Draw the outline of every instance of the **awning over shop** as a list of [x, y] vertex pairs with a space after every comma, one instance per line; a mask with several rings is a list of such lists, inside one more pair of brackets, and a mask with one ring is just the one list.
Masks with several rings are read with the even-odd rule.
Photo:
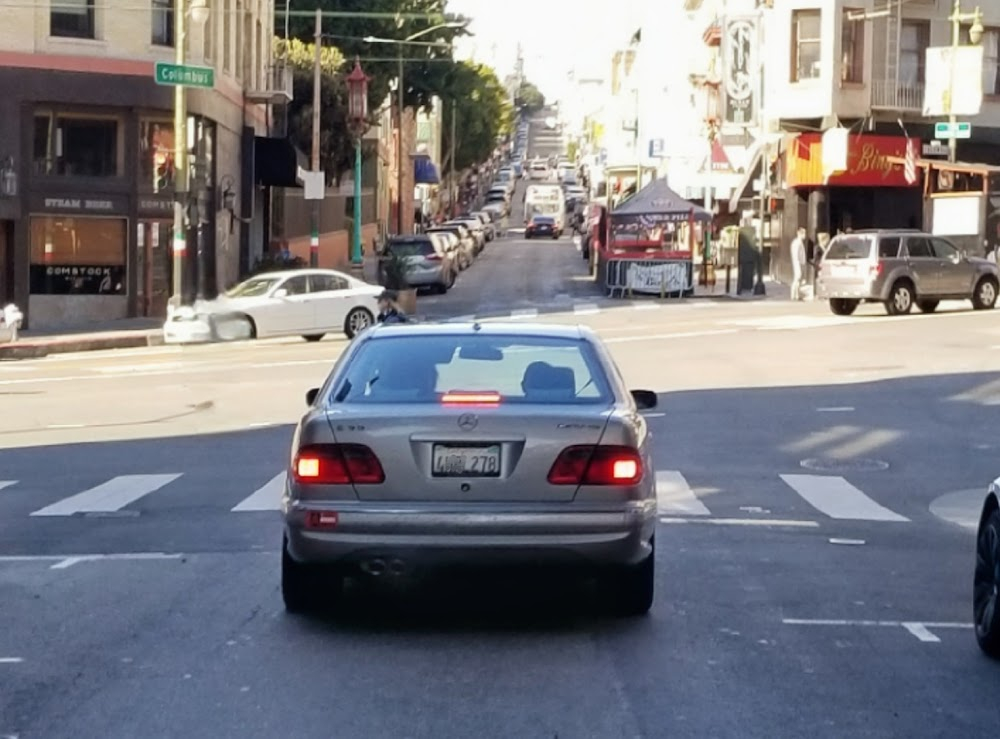
[[418, 185], [439, 185], [441, 181], [438, 169], [428, 156], [422, 155], [414, 156], [414, 182]]
[[612, 221], [617, 224], [635, 223], [645, 226], [664, 223], [682, 223], [690, 220], [707, 221], [712, 220], [712, 214], [703, 208], [690, 202], [669, 187], [664, 177], [651, 182], [635, 195], [611, 212]]
[[298, 167], [308, 168], [308, 160], [287, 138], [254, 137], [254, 175], [256, 184], [265, 186], [297, 188], [302, 186], [297, 179]]

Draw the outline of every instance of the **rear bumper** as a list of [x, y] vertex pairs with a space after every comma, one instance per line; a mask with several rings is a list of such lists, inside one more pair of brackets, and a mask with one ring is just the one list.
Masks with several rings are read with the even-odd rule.
[[883, 299], [877, 286], [865, 281], [827, 281], [819, 279], [816, 286], [816, 297], [823, 299], [850, 299], [866, 301], [879, 301]]
[[[290, 554], [297, 561], [350, 565], [378, 558], [400, 558], [410, 566], [516, 564], [601, 566], [639, 563], [649, 554], [649, 542], [656, 526], [656, 501], [633, 502], [617, 507], [555, 506], [441, 506], [416, 508], [401, 504], [317, 503], [285, 499], [283, 507]], [[308, 511], [335, 511], [338, 515], [337, 527], [322, 530], [307, 528], [306, 519]]]

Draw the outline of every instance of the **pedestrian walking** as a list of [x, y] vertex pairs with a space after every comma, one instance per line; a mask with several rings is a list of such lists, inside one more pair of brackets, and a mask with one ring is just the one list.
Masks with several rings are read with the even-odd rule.
[[793, 274], [791, 289], [791, 299], [797, 301], [801, 300], [801, 288], [803, 280], [803, 271], [807, 263], [806, 238], [806, 229], [803, 227], [798, 227], [796, 238], [792, 241], [790, 249]]

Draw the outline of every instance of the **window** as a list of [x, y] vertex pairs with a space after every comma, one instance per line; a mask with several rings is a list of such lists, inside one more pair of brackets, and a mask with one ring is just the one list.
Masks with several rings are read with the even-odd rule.
[[172, 122], [162, 121], [143, 120], [140, 125], [139, 156], [138, 167], [139, 165], [140, 187], [144, 189], [150, 188], [154, 193], [173, 189], [175, 178], [175, 156], [173, 126]]
[[31, 292], [35, 294], [63, 294], [124, 295], [126, 291], [125, 269], [126, 261], [126, 220], [117, 218], [42, 216], [30, 218]]
[[308, 287], [308, 279], [306, 275], [299, 275], [287, 279], [279, 288], [286, 290], [289, 296], [305, 295], [309, 292]]
[[349, 289], [348, 281], [344, 278], [333, 275], [314, 274], [309, 276], [310, 286], [310, 293], [334, 292]]
[[502, 404], [607, 404], [612, 399], [609, 382], [591, 347], [585, 342], [563, 338], [483, 335], [479, 336], [422, 336], [375, 339], [368, 342], [353, 356], [336, 383], [334, 402], [365, 403], [401, 402], [436, 403], [447, 392], [482, 392], [499, 393]]
[[866, 20], [850, 20], [850, 14], [861, 12], [857, 9], [844, 9], [841, 43], [841, 83], [864, 83], [864, 32]]
[[923, 21], [903, 21], [900, 32], [899, 78], [901, 87], [912, 89], [923, 85], [925, 81], [925, 61], [926, 51], [930, 42], [930, 29], [929, 22]]
[[252, 278], [240, 284], [226, 292], [226, 296], [231, 298], [246, 297], [260, 297], [266, 295], [271, 289], [277, 285], [281, 278], [264, 276]]
[[156, 45], [174, 47], [174, 8], [175, 0], [152, 0], [152, 23], [151, 42]]
[[981, 43], [983, 47], [984, 57], [983, 94], [989, 96], [1000, 96], [1000, 29], [991, 28], [985, 30]]
[[792, 13], [792, 53], [791, 82], [820, 78], [821, 69], [821, 10], [797, 10]]
[[36, 113], [34, 121], [34, 165], [36, 174], [85, 177], [113, 177], [121, 175], [122, 158], [119, 120], [112, 118], [79, 114], [61, 114], [46, 112]]
[[901, 243], [901, 239], [898, 237], [883, 237], [879, 243], [879, 258], [896, 258], [899, 254]]
[[907, 239], [907, 253], [910, 258], [934, 258], [934, 253], [932, 249], [930, 240], [925, 237], [911, 237]]
[[865, 236], [841, 236], [835, 238], [830, 244], [824, 258], [826, 260], [867, 259], [871, 256], [872, 238]]
[[95, 0], [53, 0], [53, 5], [50, 12], [50, 35], [54, 37], [63, 37], [87, 39], [96, 39], [95, 18]]
[[931, 240], [934, 256], [940, 259], [949, 260], [955, 260], [959, 254], [958, 250], [951, 244], [945, 240], [936, 238]]

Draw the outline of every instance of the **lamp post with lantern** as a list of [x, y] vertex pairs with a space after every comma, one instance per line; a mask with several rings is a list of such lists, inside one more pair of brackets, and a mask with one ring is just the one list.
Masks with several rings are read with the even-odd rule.
[[961, 24], [967, 22], [972, 22], [969, 31], [969, 40], [975, 46], [980, 43], [984, 32], [983, 17], [980, 7], [976, 6], [972, 13], [962, 13], [961, 0], [954, 0], [953, 10], [948, 19], [952, 26], [952, 51], [949, 87], [947, 91], [947, 107], [949, 123], [949, 162], [957, 162], [957, 118], [953, 108], [953, 104], [956, 82], [955, 78], [956, 70], [955, 58], [961, 45]]
[[368, 83], [369, 79], [362, 69], [358, 58], [356, 58], [354, 68], [346, 78], [348, 89], [348, 117], [349, 127], [354, 137], [355, 151], [354, 183], [353, 234], [350, 256], [351, 267], [359, 270], [363, 265], [361, 232], [362, 214], [361, 188], [362, 170], [362, 138], [367, 128], [368, 108]]

